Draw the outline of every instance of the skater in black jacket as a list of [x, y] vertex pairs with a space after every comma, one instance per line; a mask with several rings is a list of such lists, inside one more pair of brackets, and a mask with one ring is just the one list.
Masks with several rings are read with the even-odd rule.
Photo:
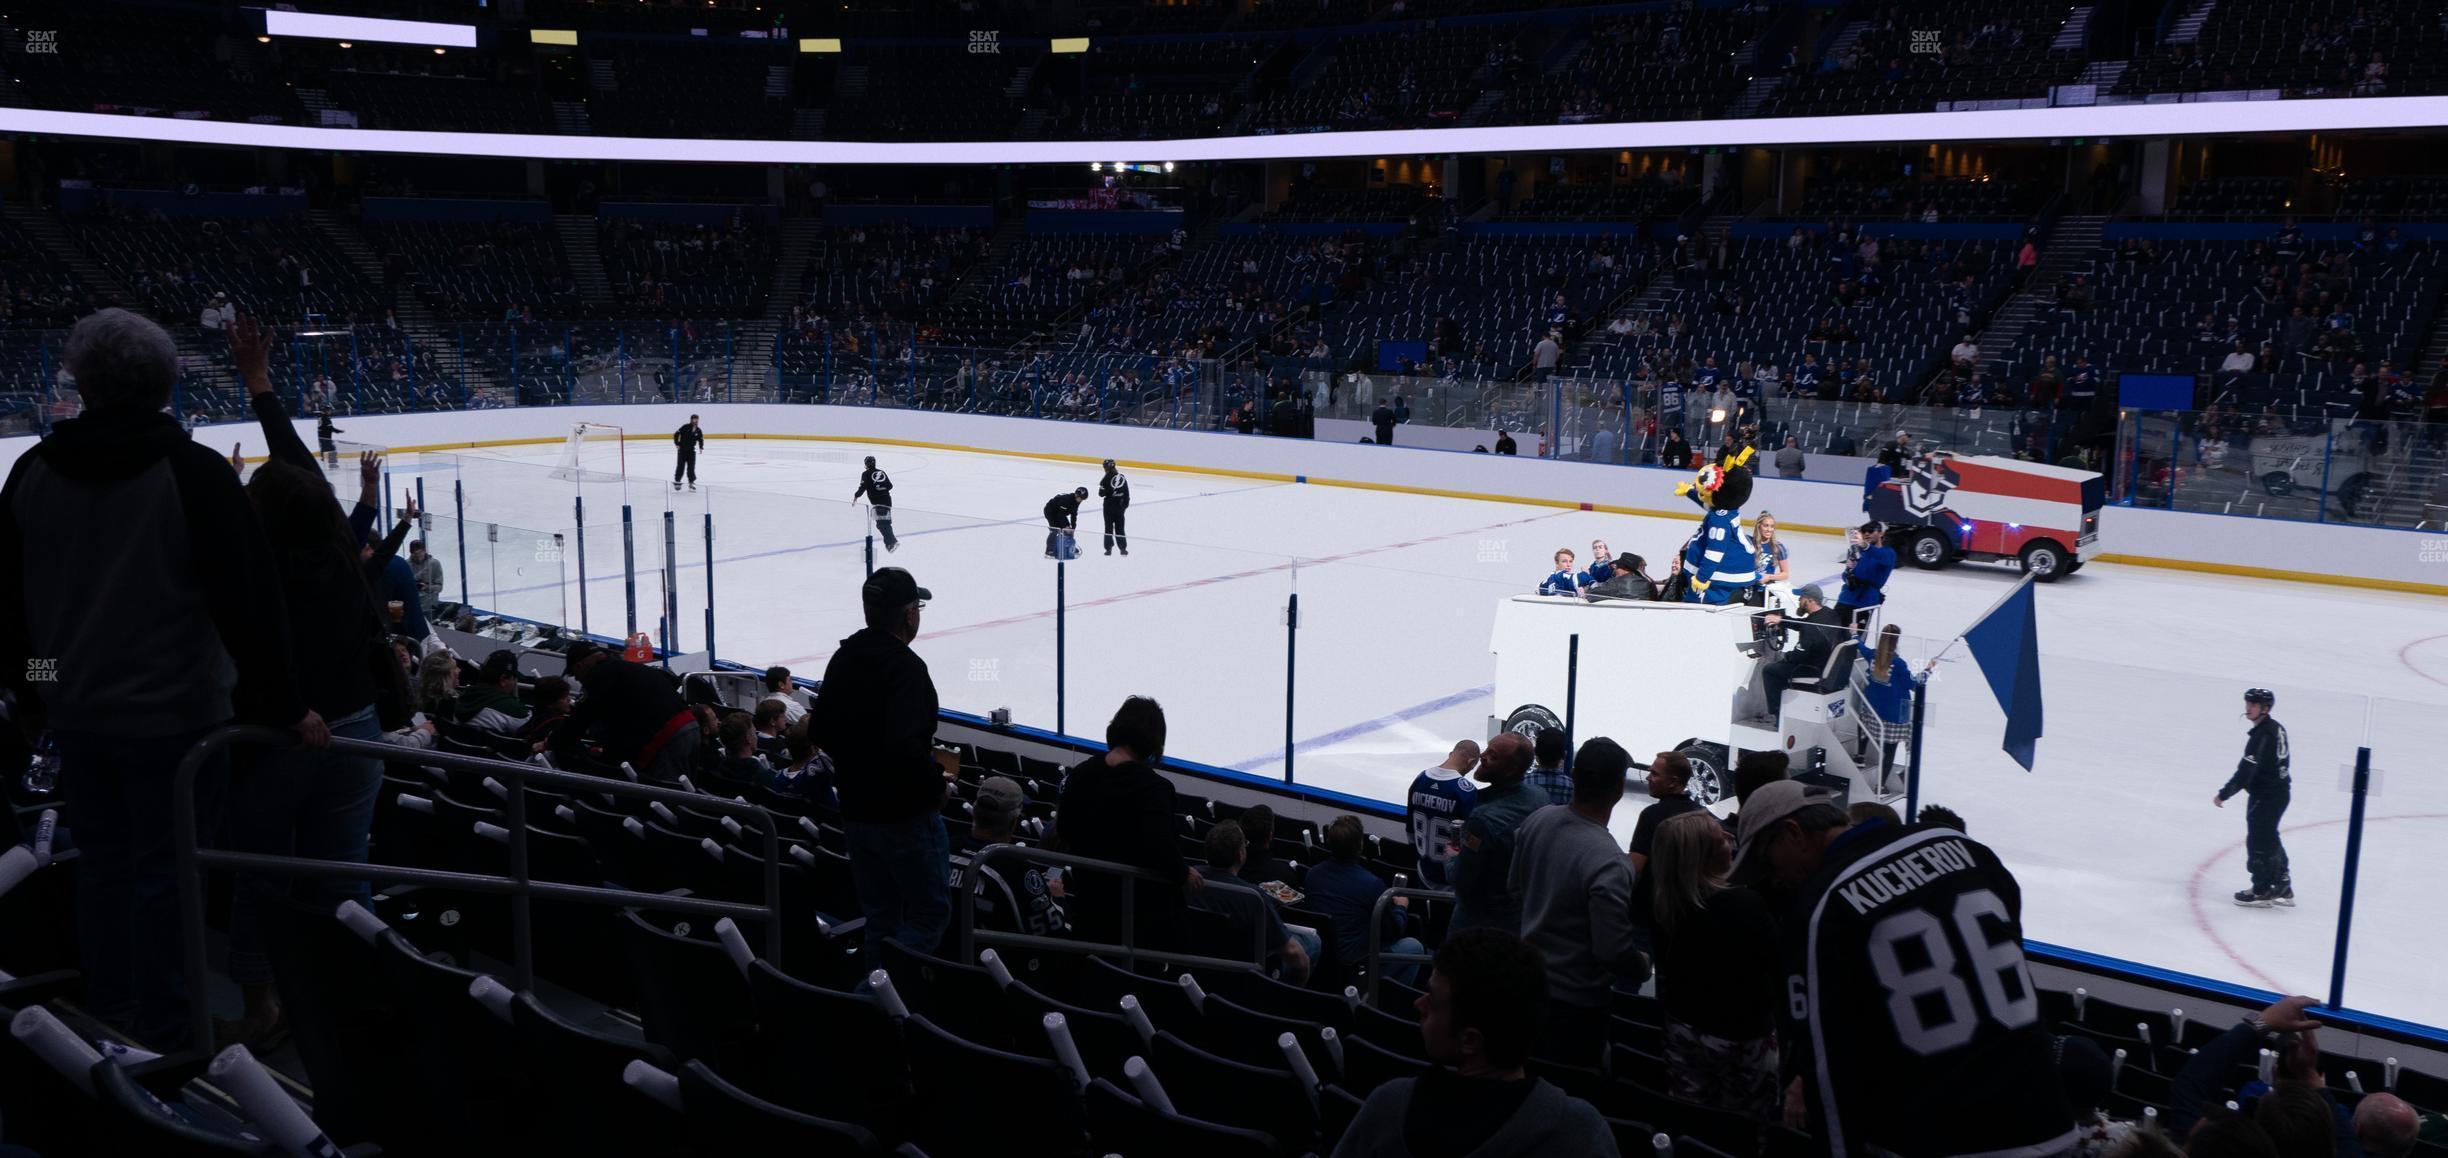
[[1087, 488], [1081, 487], [1069, 492], [1056, 495], [1045, 504], [1044, 513], [1049, 529], [1045, 551], [1046, 558], [1062, 558], [1068, 554], [1059, 549], [1064, 541], [1075, 535], [1079, 508], [1089, 495]]
[[2251, 875], [2251, 886], [2234, 894], [2235, 904], [2248, 907], [2294, 906], [2288, 858], [2279, 836], [2279, 822], [2291, 799], [2290, 750], [2287, 732], [2270, 714], [2274, 706], [2274, 692], [2257, 688], [2244, 692], [2245, 717], [2252, 722], [2245, 753], [2233, 775], [2213, 799], [2220, 808], [2239, 791], [2247, 795], [2247, 865]]
[[1123, 555], [1129, 555], [1125, 518], [1130, 499], [1128, 480], [1118, 469], [1113, 459], [1103, 461], [1104, 474], [1096, 491], [1103, 504], [1104, 533], [1103, 538], [1104, 554], [1113, 555], [1118, 544]]
[[859, 486], [853, 497], [854, 503], [863, 497], [871, 501], [875, 524], [888, 551], [897, 551], [897, 541], [892, 524], [892, 483], [887, 473], [881, 470], [873, 456], [864, 458], [864, 468]]
[[690, 490], [694, 490], [696, 485], [696, 461], [698, 452], [706, 439], [698, 423], [698, 415], [692, 414], [687, 422], [676, 430], [672, 436], [677, 452], [677, 457], [673, 485], [675, 491], [680, 489], [684, 473]]

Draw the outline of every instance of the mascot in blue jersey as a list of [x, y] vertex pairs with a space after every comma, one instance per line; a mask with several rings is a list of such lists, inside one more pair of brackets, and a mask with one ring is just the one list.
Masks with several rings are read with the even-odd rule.
[[1682, 569], [1688, 581], [1685, 600], [1714, 606], [1743, 602], [1760, 583], [1756, 551], [1740, 528], [1741, 510], [1751, 495], [1753, 480], [1748, 466], [1755, 449], [1746, 447], [1738, 453], [1702, 468], [1695, 481], [1678, 485], [1675, 493], [1692, 498], [1706, 513], [1703, 525], [1683, 550]]

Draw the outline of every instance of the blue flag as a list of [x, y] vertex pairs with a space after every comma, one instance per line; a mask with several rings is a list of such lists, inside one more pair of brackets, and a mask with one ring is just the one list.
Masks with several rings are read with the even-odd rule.
[[2042, 735], [2043, 715], [2036, 624], [2036, 609], [2032, 577], [2028, 577], [1969, 629], [1963, 637], [1970, 652], [1994, 692], [2007, 720], [2002, 748], [2028, 772], [2033, 766], [2035, 740]]

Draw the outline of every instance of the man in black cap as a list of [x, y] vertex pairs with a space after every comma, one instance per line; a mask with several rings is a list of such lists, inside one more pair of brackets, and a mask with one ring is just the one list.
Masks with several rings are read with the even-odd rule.
[[1772, 719], [1781, 719], [1781, 695], [1791, 681], [1800, 678], [1816, 678], [1825, 670], [1831, 655], [1843, 635], [1843, 623], [1836, 611], [1826, 605], [1824, 592], [1817, 584], [1804, 584], [1795, 591], [1799, 616], [1786, 617], [1774, 610], [1763, 614], [1772, 645], [1780, 645], [1789, 633], [1795, 646], [1764, 666], [1762, 675], [1768, 716]]
[[1128, 480], [1118, 469], [1114, 460], [1106, 459], [1102, 463], [1104, 474], [1098, 488], [1098, 495], [1103, 501], [1104, 535], [1103, 543], [1105, 555], [1113, 555], [1118, 543], [1123, 556], [1129, 555], [1125, 519], [1126, 511], [1130, 501]]
[[1070, 492], [1056, 495], [1044, 506], [1044, 514], [1049, 527], [1046, 544], [1045, 557], [1055, 559], [1068, 559], [1076, 553], [1076, 547], [1067, 547], [1075, 535], [1079, 507], [1090, 495], [1086, 487], [1079, 487]]
[[672, 785], [690, 769], [701, 737], [697, 718], [685, 704], [670, 674], [626, 661], [602, 645], [582, 641], [566, 654], [564, 673], [578, 682], [583, 690], [569, 718], [554, 732], [553, 749], [556, 757], [584, 756], [583, 742], [593, 733], [607, 763], [626, 763], [640, 780]]
[[808, 737], [833, 760], [848, 855], [865, 921], [865, 946], [871, 963], [887, 939], [922, 954], [934, 951], [950, 919], [948, 835], [939, 814], [949, 782], [933, 756], [938, 700], [926, 663], [910, 648], [931, 593], [900, 567], [877, 569], [861, 589], [866, 627], [844, 640], [830, 659], [808, 719]]
[[862, 497], [869, 499], [872, 505], [874, 522], [888, 552], [897, 551], [897, 542], [892, 525], [892, 483], [888, 475], [877, 466], [877, 461], [872, 455], [864, 458], [864, 468], [859, 486], [853, 497], [854, 504]]

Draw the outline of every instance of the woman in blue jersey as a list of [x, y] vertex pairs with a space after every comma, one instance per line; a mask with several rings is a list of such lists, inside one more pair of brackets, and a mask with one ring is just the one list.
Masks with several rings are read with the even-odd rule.
[[1789, 582], [1788, 549], [1778, 538], [1775, 518], [1771, 512], [1761, 511], [1755, 520], [1753, 536], [1762, 584]]
[[1555, 571], [1541, 582], [1537, 593], [1542, 596], [1549, 595], [1569, 597], [1580, 597], [1584, 578], [1575, 568], [1576, 556], [1570, 548], [1559, 548], [1553, 557]]
[[1883, 625], [1875, 645], [1865, 637], [1856, 641], [1861, 661], [1867, 665], [1868, 678], [1862, 686], [1862, 693], [1872, 715], [1861, 723], [1874, 734], [1881, 744], [1879, 776], [1882, 786], [1899, 750], [1909, 741], [1912, 694], [1916, 681], [1909, 664], [1896, 653], [1901, 631], [1895, 624]]

